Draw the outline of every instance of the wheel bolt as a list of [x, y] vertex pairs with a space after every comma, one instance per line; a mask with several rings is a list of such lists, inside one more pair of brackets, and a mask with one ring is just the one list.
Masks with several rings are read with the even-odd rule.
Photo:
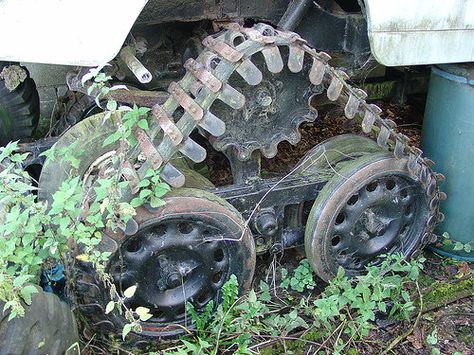
[[256, 100], [259, 105], [263, 107], [267, 107], [271, 105], [273, 100], [272, 101], [272, 97], [267, 93], [265, 92], [261, 92], [257, 94]]

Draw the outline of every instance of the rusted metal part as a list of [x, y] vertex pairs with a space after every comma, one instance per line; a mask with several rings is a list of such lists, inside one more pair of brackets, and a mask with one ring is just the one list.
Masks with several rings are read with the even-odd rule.
[[[324, 81], [329, 84], [328, 98], [343, 103], [345, 107], [345, 112], [348, 118], [362, 117], [362, 127], [363, 131], [375, 137], [379, 144], [392, 152], [399, 159], [406, 159], [408, 168], [415, 179], [430, 181], [427, 187], [427, 195], [442, 196], [435, 178], [430, 179], [426, 178], [434, 174], [429, 164], [422, 159], [420, 153], [413, 147], [409, 146], [406, 137], [396, 132], [389, 122], [382, 120], [380, 116], [381, 111], [377, 106], [369, 104], [365, 101], [365, 93], [348, 85], [345, 73], [333, 68], [326, 63], [331, 57], [323, 52], [318, 52], [311, 48], [308, 44], [293, 33], [277, 31], [266, 25], [258, 25], [251, 29], [247, 29], [237, 24], [225, 24], [231, 31], [243, 33], [248, 39], [238, 45], [238, 50], [225, 42], [232, 36], [237, 37], [239, 33], [223, 34], [215, 38], [209, 37], [204, 40], [204, 44], [211, 51], [206, 51], [197, 60], [223, 84], [221, 90], [215, 94], [206, 86], [197, 86], [193, 93], [197, 99], [190, 98], [186, 93], [194, 84], [196, 80], [190, 80], [190, 76], [186, 76], [180, 84], [174, 84], [176, 90], [172, 93], [173, 101], [168, 100], [164, 106], [169, 116], [177, 107], [177, 103], [185, 108], [190, 117], [196, 122], [196, 118], [189, 110], [193, 103], [202, 107], [203, 112], [208, 109], [215, 98], [219, 98], [234, 109], [240, 109], [245, 103], [245, 97], [225, 82], [233, 71], [237, 71], [250, 85], [256, 85], [261, 82], [261, 75], [255, 69], [252, 62], [248, 59], [240, 60], [247, 58], [258, 52], [266, 53], [267, 68], [274, 72], [278, 72], [281, 67], [279, 46], [290, 46], [292, 53], [292, 58], [287, 65], [294, 71], [299, 70], [301, 61], [301, 49], [308, 55], [312, 57], [313, 64], [309, 74], [309, 80], [314, 85], [319, 85]], [[186, 115], [180, 121], [186, 129], [182, 131], [184, 139], [191, 131], [191, 126], [195, 127], [196, 123], [191, 124]], [[173, 151], [163, 142], [159, 147], [168, 160]], [[433, 231], [428, 227], [428, 235]], [[218, 129], [223, 131], [223, 125]], [[426, 239], [421, 242], [426, 244]]]
[[203, 40], [203, 45], [221, 56], [225, 59], [231, 62], [236, 62], [243, 58], [243, 53], [240, 52], [223, 42], [218, 41], [210, 36]]
[[122, 162], [121, 169], [122, 174], [129, 183], [132, 191], [132, 193], [137, 193], [139, 189], [138, 186], [140, 179], [136, 171], [136, 170], [129, 161], [126, 160]]
[[137, 139], [139, 144], [142, 151], [145, 155], [153, 168], [156, 169], [160, 168], [163, 162], [163, 160], [160, 154], [156, 149], [153, 144], [151, 140], [143, 129], [137, 127], [134, 131], [134, 134]]
[[157, 120], [159, 125], [163, 130], [165, 134], [169, 137], [174, 145], [177, 146], [183, 141], [183, 136], [182, 134], [172, 120], [168, 117], [166, 113], [161, 106], [158, 104], [153, 106], [152, 112], [154, 116]]
[[119, 55], [120, 59], [122, 59], [127, 66], [136, 77], [140, 83], [149, 83], [153, 78], [151, 73], [145, 67], [135, 56], [135, 51], [131, 46], [126, 46], [121, 49]]
[[222, 83], [210, 72], [205, 69], [201, 64], [197, 63], [194, 59], [190, 58], [185, 62], [184, 67], [192, 74], [203, 84], [211, 90], [212, 92], [216, 93], [222, 88]]
[[203, 117], [204, 113], [202, 108], [187, 94], [179, 84], [172, 82], [170, 85], [168, 90], [169, 92], [185, 110], [188, 113], [192, 116], [195, 121], [200, 121]]
[[116, 90], [110, 91], [106, 98], [111, 99], [124, 104], [136, 105], [142, 107], [152, 107], [157, 104], [162, 104], [166, 101], [169, 96], [168, 92], [160, 91], [132, 90], [118, 89], [120, 90]]

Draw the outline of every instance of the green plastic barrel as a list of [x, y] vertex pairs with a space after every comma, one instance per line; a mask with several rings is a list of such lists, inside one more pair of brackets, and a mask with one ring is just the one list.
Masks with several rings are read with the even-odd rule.
[[[446, 180], [442, 185], [442, 190], [448, 194], [448, 200], [441, 202], [441, 209], [445, 216], [444, 222], [437, 227], [437, 234], [448, 232], [453, 242], [460, 242], [474, 249], [474, 63], [442, 65], [432, 68], [422, 133], [422, 146], [426, 156], [435, 161], [435, 170], [442, 173], [446, 176]], [[450, 244], [435, 250], [444, 255], [465, 260], [474, 261], [474, 252], [468, 250], [454, 250], [454, 244]]]

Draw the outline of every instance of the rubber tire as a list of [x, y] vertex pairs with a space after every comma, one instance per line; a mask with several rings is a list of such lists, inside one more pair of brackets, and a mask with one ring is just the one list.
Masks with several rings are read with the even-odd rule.
[[[27, 77], [17, 88], [12, 91], [6, 88], [4, 81], [0, 79], [0, 146], [4, 146], [11, 141], [19, 140], [32, 137], [38, 124], [40, 113], [40, 104], [39, 95], [35, 83], [29, 74], [25, 67], [21, 67], [27, 71]], [[0, 71], [7, 66], [16, 63], [4, 62], [0, 62]]]
[[3, 313], [4, 302], [0, 302], [0, 355], [17, 355], [24, 354], [47, 355], [64, 354], [66, 350], [79, 341], [77, 325], [73, 314], [69, 306], [63, 302], [54, 294], [45, 292], [38, 287], [38, 293], [32, 295], [32, 304], [29, 306], [24, 303], [25, 311], [24, 317], [16, 317], [8, 322], [9, 311]]

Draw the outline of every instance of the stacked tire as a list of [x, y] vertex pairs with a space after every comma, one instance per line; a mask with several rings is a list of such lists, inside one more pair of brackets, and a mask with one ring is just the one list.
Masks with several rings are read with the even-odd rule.
[[[4, 146], [9, 142], [29, 138], [33, 135], [39, 120], [40, 110], [40, 104], [38, 92], [35, 83], [25, 68], [21, 67], [26, 73], [28, 77], [12, 90], [8, 88], [4, 80], [0, 80], [0, 146]], [[0, 73], [7, 67], [11, 65], [16, 65], [15, 63], [5, 62], [0, 62]]]
[[45, 292], [38, 287], [38, 293], [32, 294], [32, 302], [29, 306], [24, 304], [26, 314], [22, 317], [17, 316], [8, 322], [9, 310], [3, 312], [4, 303], [0, 301], [0, 355], [44, 354], [55, 355], [63, 354], [69, 349], [75, 349], [75, 343], [78, 349], [78, 339], [79, 339], [77, 327], [73, 314], [69, 306], [63, 302], [54, 294]]

